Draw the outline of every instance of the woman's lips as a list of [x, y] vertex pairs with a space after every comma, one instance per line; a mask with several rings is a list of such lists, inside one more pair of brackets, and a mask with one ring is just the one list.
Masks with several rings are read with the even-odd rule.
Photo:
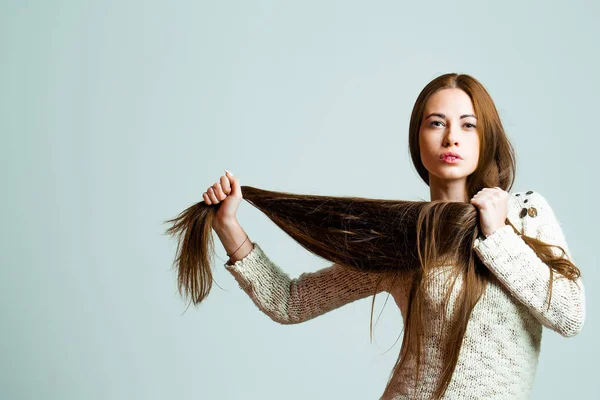
[[461, 159], [457, 157], [450, 156], [446, 156], [442, 158], [442, 162], [443, 161], [447, 163], [452, 164], [459, 162]]

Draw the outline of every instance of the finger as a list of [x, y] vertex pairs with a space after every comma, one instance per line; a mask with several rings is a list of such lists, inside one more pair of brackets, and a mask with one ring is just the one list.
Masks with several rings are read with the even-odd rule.
[[209, 187], [207, 191], [208, 194], [210, 199], [213, 204], [217, 204], [220, 202], [215, 195], [214, 191], [212, 187]]
[[241, 196], [241, 188], [239, 184], [239, 179], [234, 176], [228, 171], [227, 170], [227, 175], [230, 181], [231, 188], [231, 192], [230, 194], [234, 196]]
[[209, 205], [212, 204], [212, 203], [207, 193], [205, 193], [207, 192], [203, 193], [203, 198], [205, 203]]
[[225, 194], [230, 194], [231, 192], [231, 186], [229, 180], [229, 178], [225, 176], [221, 176], [220, 180], [222, 189]]
[[220, 201], [224, 200], [227, 196], [223, 191], [221, 187], [220, 183], [216, 183], [213, 185], [213, 189], [215, 193], [215, 194]]

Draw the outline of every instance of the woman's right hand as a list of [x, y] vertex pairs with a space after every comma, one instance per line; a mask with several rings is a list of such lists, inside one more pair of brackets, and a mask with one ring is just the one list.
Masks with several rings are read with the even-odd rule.
[[239, 179], [233, 176], [229, 171], [226, 170], [226, 175], [220, 177], [220, 181], [209, 187], [206, 192], [203, 193], [204, 202], [208, 205], [220, 205], [216, 213], [214, 224], [220, 224], [236, 220], [236, 212], [243, 197], [239, 181]]

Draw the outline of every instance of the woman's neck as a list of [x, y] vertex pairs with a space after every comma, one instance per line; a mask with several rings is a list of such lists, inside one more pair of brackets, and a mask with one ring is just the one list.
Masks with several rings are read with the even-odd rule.
[[431, 179], [430, 177], [430, 195], [431, 201], [440, 200], [455, 202], [463, 202], [467, 203], [471, 201], [468, 197], [466, 187], [466, 179], [452, 180], [445, 180]]

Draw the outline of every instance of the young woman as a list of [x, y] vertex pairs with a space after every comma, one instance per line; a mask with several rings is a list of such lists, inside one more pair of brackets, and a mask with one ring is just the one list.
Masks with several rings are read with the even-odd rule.
[[[204, 207], [218, 205], [211, 223], [231, 259], [224, 265], [262, 312], [281, 324], [301, 323], [354, 301], [382, 291], [392, 293], [404, 319], [404, 335], [401, 352], [380, 399], [526, 399], [531, 389], [539, 355], [543, 325], [568, 338], [580, 332], [585, 321], [585, 295], [579, 269], [574, 265], [559, 223], [546, 199], [539, 193], [531, 190], [508, 193], [514, 180], [515, 166], [514, 152], [508, 140], [493, 102], [481, 83], [467, 75], [445, 74], [431, 81], [418, 96], [412, 114], [409, 129], [409, 145], [413, 162], [422, 179], [430, 188], [431, 202], [416, 210], [412, 202], [400, 202], [402, 214], [414, 214], [412, 229], [404, 242], [406, 259], [417, 248], [423, 250], [410, 268], [397, 268], [403, 273], [389, 274], [360, 262], [349, 269], [350, 261], [367, 259], [364, 248], [347, 247], [354, 258], [292, 279], [270, 259], [257, 243], [250, 240], [236, 219], [236, 211], [243, 197], [239, 179], [227, 172], [203, 194]], [[336, 261], [338, 253], [326, 251], [297, 225], [289, 233], [309, 249], [320, 249], [323, 256]], [[294, 223], [278, 217], [272, 200], [282, 198], [272, 194], [262, 208], [282, 229]], [[387, 239], [382, 233], [377, 243], [372, 235], [355, 243], [369, 241], [371, 254], [376, 255]], [[387, 203], [370, 203], [359, 211], [346, 211], [356, 220], [371, 208], [389, 210]], [[344, 228], [344, 242], [331, 242], [330, 248], [338, 248], [362, 228]], [[385, 222], [380, 221], [369, 227], [369, 231], [384, 232]], [[430, 233], [438, 229], [445, 235], [420, 235], [430, 221]], [[319, 231], [317, 223], [311, 222], [322, 241], [331, 239]], [[255, 202], [260, 196], [249, 187], [244, 187]], [[452, 236], [452, 248], [438, 252]], [[336, 215], [339, 208], [329, 208], [329, 215]], [[328, 233], [342, 230], [328, 225]], [[192, 287], [189, 275], [183, 284]]]

